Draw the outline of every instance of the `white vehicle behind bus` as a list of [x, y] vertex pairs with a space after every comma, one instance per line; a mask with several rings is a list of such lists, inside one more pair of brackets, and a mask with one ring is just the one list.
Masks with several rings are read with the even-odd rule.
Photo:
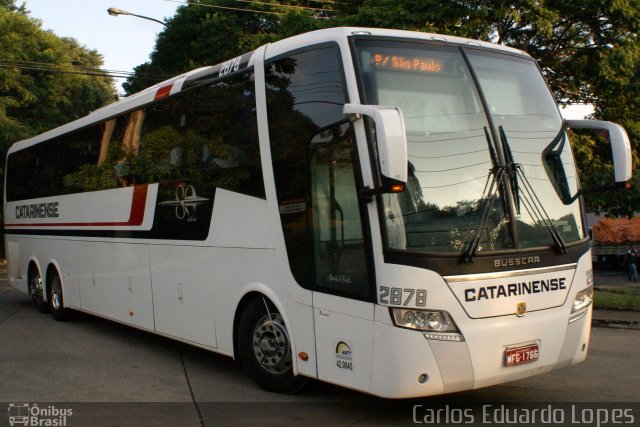
[[566, 128], [598, 128], [610, 133], [617, 186], [631, 178], [631, 153], [627, 134], [610, 122], [564, 121], [535, 61], [524, 52], [487, 43], [446, 36], [380, 29], [338, 28], [304, 34], [261, 47], [223, 63], [178, 76], [58, 128], [12, 146], [7, 157], [4, 211], [10, 285], [30, 295], [37, 308], [63, 320], [70, 309], [90, 313], [237, 358], [260, 387], [274, 391], [295, 391], [310, 377], [388, 398], [425, 396], [483, 387], [540, 374], [585, 360], [589, 341], [593, 284], [590, 249], [579, 182]]

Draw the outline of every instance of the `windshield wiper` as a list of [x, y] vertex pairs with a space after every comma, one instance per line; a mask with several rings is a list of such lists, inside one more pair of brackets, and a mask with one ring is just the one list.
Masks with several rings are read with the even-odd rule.
[[[503, 148], [504, 148], [507, 165], [509, 172], [511, 186], [516, 204], [517, 213], [520, 214], [520, 200], [522, 200], [527, 211], [537, 222], [543, 224], [547, 227], [555, 246], [560, 253], [567, 253], [566, 245], [560, 233], [554, 224], [525, 174], [522, 165], [514, 161], [511, 149], [505, 132], [503, 127], [499, 125], [500, 136]], [[518, 182], [518, 177], [522, 183], [522, 188], [524, 191], [521, 198], [520, 186]]]
[[515, 162], [510, 146], [508, 143], [506, 135], [502, 126], [499, 126], [500, 137], [505, 155], [505, 160], [510, 179], [510, 186], [515, 202], [516, 214], [520, 215], [521, 211], [520, 206], [520, 193], [518, 179], [518, 170], [519, 164]]
[[498, 193], [504, 179], [506, 168], [499, 164], [498, 158], [490, 136], [487, 127], [484, 127], [485, 135], [493, 166], [487, 178], [480, 201], [486, 198], [485, 206], [484, 206], [480, 222], [474, 233], [473, 238], [463, 257], [465, 263], [471, 263], [479, 247], [482, 236], [482, 232], [486, 229], [489, 218], [494, 202], [498, 197]]

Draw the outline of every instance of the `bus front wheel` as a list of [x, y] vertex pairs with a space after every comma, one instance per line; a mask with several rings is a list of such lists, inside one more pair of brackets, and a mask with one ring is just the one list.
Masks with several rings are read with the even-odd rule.
[[293, 375], [291, 344], [286, 326], [281, 315], [273, 305], [265, 297], [252, 300], [247, 306], [241, 316], [238, 331], [239, 358], [243, 366], [255, 383], [265, 390], [282, 393], [292, 393], [300, 389], [306, 382], [306, 378]]

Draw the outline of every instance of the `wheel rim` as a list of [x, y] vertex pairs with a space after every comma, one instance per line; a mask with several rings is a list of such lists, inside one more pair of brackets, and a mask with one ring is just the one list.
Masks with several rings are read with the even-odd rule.
[[254, 354], [259, 364], [265, 371], [275, 374], [281, 374], [290, 370], [292, 365], [291, 360], [291, 354], [288, 334], [283, 320], [280, 314], [276, 313], [270, 315], [268, 314], [261, 318], [257, 323], [254, 329], [252, 343]]
[[31, 279], [31, 280], [29, 284], [29, 294], [33, 302], [35, 303], [38, 301], [39, 297], [39, 283], [40, 277], [36, 276]]
[[62, 306], [62, 296], [60, 283], [59, 279], [56, 277], [52, 280], [51, 291], [52, 305], [54, 310], [60, 310]]

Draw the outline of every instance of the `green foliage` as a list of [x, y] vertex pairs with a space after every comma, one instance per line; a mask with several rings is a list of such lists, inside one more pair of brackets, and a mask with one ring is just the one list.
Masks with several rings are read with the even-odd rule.
[[[134, 93], [161, 80], [198, 67], [216, 64], [267, 43], [296, 34], [326, 27], [348, 25], [393, 28], [449, 34], [506, 44], [527, 51], [538, 60], [553, 93], [561, 103], [579, 102], [595, 104], [595, 118], [614, 121], [623, 125], [631, 138], [636, 166], [640, 165], [640, 46], [638, 38], [640, 23], [640, 0], [577, 0], [570, 2], [559, 0], [468, 0], [337, 0], [333, 3], [296, 0], [283, 1], [265, 0], [259, 4], [241, 5], [231, 0], [200, 0], [201, 4], [252, 9], [259, 12], [232, 11], [195, 5], [180, 6], [159, 36], [150, 61], [135, 68], [136, 74], [124, 85], [127, 93]], [[103, 79], [79, 77], [71, 82], [71, 75], [55, 75], [0, 67], [0, 143], [4, 144], [44, 130], [83, 114], [113, 96], [108, 82]], [[14, 0], [0, 0], [0, 44], [10, 59], [95, 65], [101, 63], [98, 53], [84, 49], [72, 40], [63, 40], [41, 30], [38, 22], [28, 17], [25, 7], [17, 7]], [[584, 188], [611, 181], [610, 147], [600, 140], [585, 134], [575, 135], [572, 140]], [[640, 185], [635, 185], [631, 191], [587, 195], [587, 209], [597, 211], [605, 210], [616, 215], [627, 215], [640, 209]], [[296, 10], [285, 6], [302, 6]]]
[[64, 186], [68, 193], [72, 193], [84, 191], [97, 191], [105, 189], [116, 188], [117, 181], [113, 173], [113, 164], [110, 163], [111, 168], [104, 165], [97, 165], [91, 164], [83, 165], [78, 172], [66, 175], [63, 179]]
[[[354, 25], [395, 28], [449, 34], [506, 44], [526, 51], [537, 59], [547, 78], [550, 88], [561, 103], [591, 103], [595, 105], [595, 118], [613, 121], [625, 127], [631, 139], [635, 166], [640, 166], [640, 44], [638, 38], [640, 23], [640, 0], [578, 0], [574, 1], [550, 0], [543, 2], [536, 0], [472, 0], [463, 2], [446, 0], [342, 0], [334, 6], [340, 11], [339, 22], [344, 25]], [[585, 187], [612, 182], [611, 166], [606, 164], [611, 157], [610, 145], [584, 136], [573, 139], [573, 146], [577, 153], [579, 170]], [[587, 210], [606, 211], [613, 215], [629, 215], [640, 210], [640, 185], [633, 185], [631, 190], [587, 195]], [[633, 184], [639, 184], [635, 177]]]
[[[64, 70], [73, 65], [79, 65], [96, 68], [102, 66], [102, 58], [96, 51], [87, 49], [72, 39], [58, 37], [50, 31], [44, 31], [39, 21], [31, 18], [24, 4], [17, 6], [15, 0], [0, 0], [0, 60], [4, 66], [0, 66], [0, 152], [3, 160], [6, 156], [6, 152], [12, 143], [35, 135], [83, 116], [95, 109], [115, 100], [116, 94], [112, 79], [67, 73]], [[57, 68], [59, 72], [30, 69], [42, 63], [47, 64], [49, 68]], [[4, 182], [4, 161], [0, 169], [0, 182]], [[5, 246], [1, 245], [0, 254]]]
[[640, 292], [636, 289], [626, 289], [605, 288], [595, 291], [594, 302], [594, 308], [598, 309], [621, 310], [640, 310]]
[[[17, 8], [13, 0], [4, 0], [0, 5], [0, 31], [1, 60], [18, 66], [0, 66], [0, 147], [4, 153], [9, 145], [16, 141], [45, 131], [85, 115], [92, 110], [115, 100], [115, 91], [111, 80], [107, 78], [65, 73], [65, 67], [79, 64], [89, 67], [100, 67], [103, 59], [96, 51], [86, 49], [73, 39], [58, 37], [51, 32], [42, 30], [40, 22], [30, 17], [24, 7]], [[24, 62], [53, 64], [60, 72], [27, 69]]]
[[16, 5], [16, 1], [14, 0], [0, 0], [0, 8], [2, 8], [6, 9], [10, 11], [20, 11], [21, 13], [25, 13], [26, 9], [24, 3], [19, 6]]
[[[179, 6], [176, 13], [167, 23], [167, 28], [159, 34], [150, 62], [145, 63], [135, 68], [136, 76], [128, 79], [123, 86], [129, 95], [158, 82], [152, 78], [158, 75], [169, 77], [200, 67], [217, 64], [254, 49], [264, 44], [297, 34], [320, 28], [329, 24], [324, 20], [316, 19], [309, 10], [272, 7], [264, 4], [252, 4], [250, 9], [282, 14], [238, 12], [194, 5]], [[204, 0], [199, 3], [227, 7], [238, 7], [238, 3], [231, 0]], [[276, 5], [306, 5], [310, 3], [315, 7], [323, 5], [318, 2], [297, 1], [281, 2], [265, 0]]]

